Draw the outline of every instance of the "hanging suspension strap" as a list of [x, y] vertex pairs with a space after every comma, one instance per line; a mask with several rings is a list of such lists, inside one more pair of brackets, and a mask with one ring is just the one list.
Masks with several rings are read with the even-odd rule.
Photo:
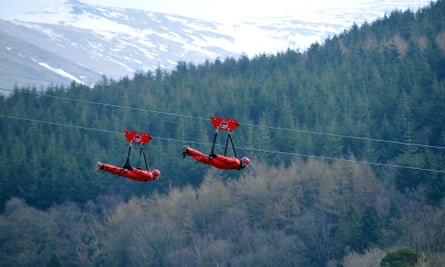
[[208, 159], [212, 159], [216, 156], [215, 155], [214, 151], [218, 133], [218, 130], [228, 131], [228, 134], [225, 147], [224, 156], [228, 155], [227, 154], [228, 144], [230, 140], [230, 142], [235, 156], [236, 158], [236, 153], [234, 144], [231, 136], [231, 132], [236, 129], [239, 125], [239, 123], [234, 119], [219, 117], [211, 116], [213, 117], [210, 117], [212, 125], [216, 129], [213, 141], [211, 152]]
[[139, 152], [138, 162], [137, 163], [136, 168], [140, 169], [141, 167], [141, 160], [143, 156], [145, 167], [145, 169], [148, 170], [148, 165], [144, 149], [144, 147], [145, 146], [141, 145]]
[[211, 151], [209, 155], [209, 158], [210, 160], [214, 158], [216, 154], [214, 152], [216, 142], [218, 133], [218, 129], [216, 129], [215, 132], [212, 146]]
[[130, 164], [130, 157], [132, 145], [131, 141], [129, 144], [127, 156], [126, 161], [123, 167], [123, 168], [128, 169], [132, 169], [131, 165]]
[[136, 167], [140, 169], [141, 159], [142, 155], [143, 155], [146, 168], [147, 168], [148, 171], [148, 166], [146, 158], [145, 153], [143, 150], [143, 146], [151, 141], [152, 137], [148, 133], [125, 130], [124, 132], [127, 139], [129, 143], [129, 147], [127, 155], [127, 158], [125, 163], [124, 168], [128, 169], [132, 169], [131, 165], [130, 164], [130, 156], [131, 152], [132, 144], [136, 144], [140, 145], [139, 158]]
[[231, 130], [229, 130], [228, 133], [225, 147], [224, 156], [228, 155], [227, 154], [228, 145], [229, 141], [230, 141], [232, 148], [234, 156], [235, 157], [237, 158], [236, 150], [234, 145], [233, 140], [231, 136]]

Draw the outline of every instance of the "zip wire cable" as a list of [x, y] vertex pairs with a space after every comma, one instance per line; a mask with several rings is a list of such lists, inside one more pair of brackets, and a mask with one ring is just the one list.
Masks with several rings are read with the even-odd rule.
[[[56, 99], [69, 101], [90, 104], [95, 105], [99, 105], [107, 107], [118, 108], [136, 111], [140, 111], [152, 113], [179, 117], [193, 119], [209, 120], [211, 119], [205, 118], [203, 118], [195, 116], [191, 116], [182, 114], [159, 111], [142, 108], [133, 107], [114, 104], [105, 103], [96, 101], [85, 100], [60, 96], [45, 94], [36, 93], [32, 92], [20, 91], [20, 93], [21, 93], [38, 96], [43, 97], [53, 98]], [[11, 89], [0, 88], [0, 90], [7, 91], [15, 91]]]
[[393, 144], [409, 146], [421, 147], [426, 148], [445, 149], [445, 147], [432, 145], [422, 144], [416, 143], [412, 143], [397, 141], [395, 141], [380, 139], [366, 137], [362, 137], [347, 135], [343, 135], [327, 133], [310, 131], [308, 130], [304, 130], [288, 128], [276, 127], [262, 126], [253, 124], [239, 123], [241, 125], [255, 127], [255, 126], [273, 130], [277, 130], [293, 132], [297, 132], [311, 134], [316, 134], [324, 136], [336, 137], [343, 138], [360, 140], [365, 141], [379, 142]]
[[120, 132], [114, 131], [89, 127], [80, 126], [69, 124], [54, 122], [42, 120], [25, 118], [24, 117], [12, 116], [8, 115], [0, 114], [0, 117], [25, 121], [45, 124], [59, 126], [75, 128], [85, 130], [95, 131], [102, 132], [117, 134], [123, 134]]
[[[257, 127], [265, 129], [274, 130], [293, 132], [309, 134], [314, 134], [324, 136], [335, 137], [349, 139], [353, 139], [365, 141], [377, 142], [400, 145], [418, 147], [440, 149], [445, 149], [445, 147], [441, 146], [430, 145], [417, 143], [410, 143], [406, 142], [372, 138], [368, 137], [361, 137], [348, 135], [344, 135], [328, 133], [306, 130], [289, 128], [265, 126], [256, 124], [244, 123], [240, 123], [238, 124], [250, 127]], [[172, 112], [167, 112], [135, 107], [112, 104], [95, 101], [85, 100], [79, 99], [45, 94], [41, 94], [32, 92], [20, 91], [22, 93], [33, 95], [46, 97], [75, 102], [90, 104], [95, 105], [99, 105], [107, 107], [118, 108], [130, 110], [146, 112], [164, 115], [179, 117], [184, 118], [201, 120], [205, 120], [209, 121], [211, 119], [202, 117], [196, 116], [185, 115]], [[0, 90], [7, 91], [15, 91], [12, 89], [0, 88]]]
[[[310, 158], [314, 158], [322, 160], [328, 160], [341, 161], [374, 166], [388, 167], [405, 169], [414, 170], [424, 171], [436, 173], [441, 173], [445, 174], [445, 170], [432, 169], [424, 168], [393, 164], [372, 162], [356, 160], [331, 157], [321, 156], [312, 155], [299, 153], [278, 151], [263, 149], [251, 148], [243, 147], [239, 147], [239, 149], [256, 152], [293, 156]], [[29, 122], [33, 122], [51, 125], [67, 127], [75, 128], [85, 130], [101, 132], [116, 134], [122, 134], [121, 132], [117, 131], [102, 129], [91, 127], [87, 127], [69, 124], [27, 118], [0, 114], [0, 117], [11, 119], [20, 120]], [[157, 139], [162, 140], [173, 142], [190, 143], [197, 144], [208, 145], [211, 143], [206, 143], [195, 141], [191, 141], [181, 140], [173, 138], [169, 138], [152, 136], [153, 139]]]

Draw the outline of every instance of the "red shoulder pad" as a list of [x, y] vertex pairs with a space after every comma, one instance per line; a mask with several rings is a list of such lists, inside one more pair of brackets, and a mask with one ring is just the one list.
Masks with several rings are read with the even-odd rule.
[[215, 129], [222, 130], [227, 130], [232, 131], [236, 129], [239, 125], [240, 124], [236, 121], [238, 120], [228, 118], [216, 117], [212, 116], [211, 119], [212, 124]]
[[152, 138], [151, 137], [148, 133], [140, 132], [125, 130], [125, 135], [127, 139], [130, 143], [141, 144], [145, 144], [151, 141]]

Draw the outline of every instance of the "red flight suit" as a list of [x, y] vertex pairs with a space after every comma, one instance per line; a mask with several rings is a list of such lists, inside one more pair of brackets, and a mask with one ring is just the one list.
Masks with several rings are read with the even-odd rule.
[[128, 178], [134, 180], [140, 181], [144, 181], [159, 180], [160, 172], [159, 170], [155, 169], [151, 171], [134, 168], [129, 169], [125, 168], [118, 167], [110, 164], [106, 164], [98, 162], [96, 168], [97, 170], [101, 170], [109, 172], [113, 174]]
[[239, 170], [247, 166], [248, 162], [247, 158], [247, 162], [240, 160], [235, 157], [229, 157], [218, 154], [210, 156], [203, 153], [195, 149], [188, 147], [184, 147], [183, 152], [183, 157], [189, 156], [200, 162], [208, 164], [216, 168], [223, 169], [235, 169]]

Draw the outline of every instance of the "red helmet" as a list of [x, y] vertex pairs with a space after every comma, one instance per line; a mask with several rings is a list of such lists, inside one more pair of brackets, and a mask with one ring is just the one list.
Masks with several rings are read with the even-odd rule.
[[153, 176], [156, 178], [160, 176], [161, 174], [159, 170], [157, 169], [153, 169], [152, 172]]
[[242, 165], [245, 167], [245, 166], [249, 165], [250, 161], [248, 157], [245, 156], [241, 158]]

